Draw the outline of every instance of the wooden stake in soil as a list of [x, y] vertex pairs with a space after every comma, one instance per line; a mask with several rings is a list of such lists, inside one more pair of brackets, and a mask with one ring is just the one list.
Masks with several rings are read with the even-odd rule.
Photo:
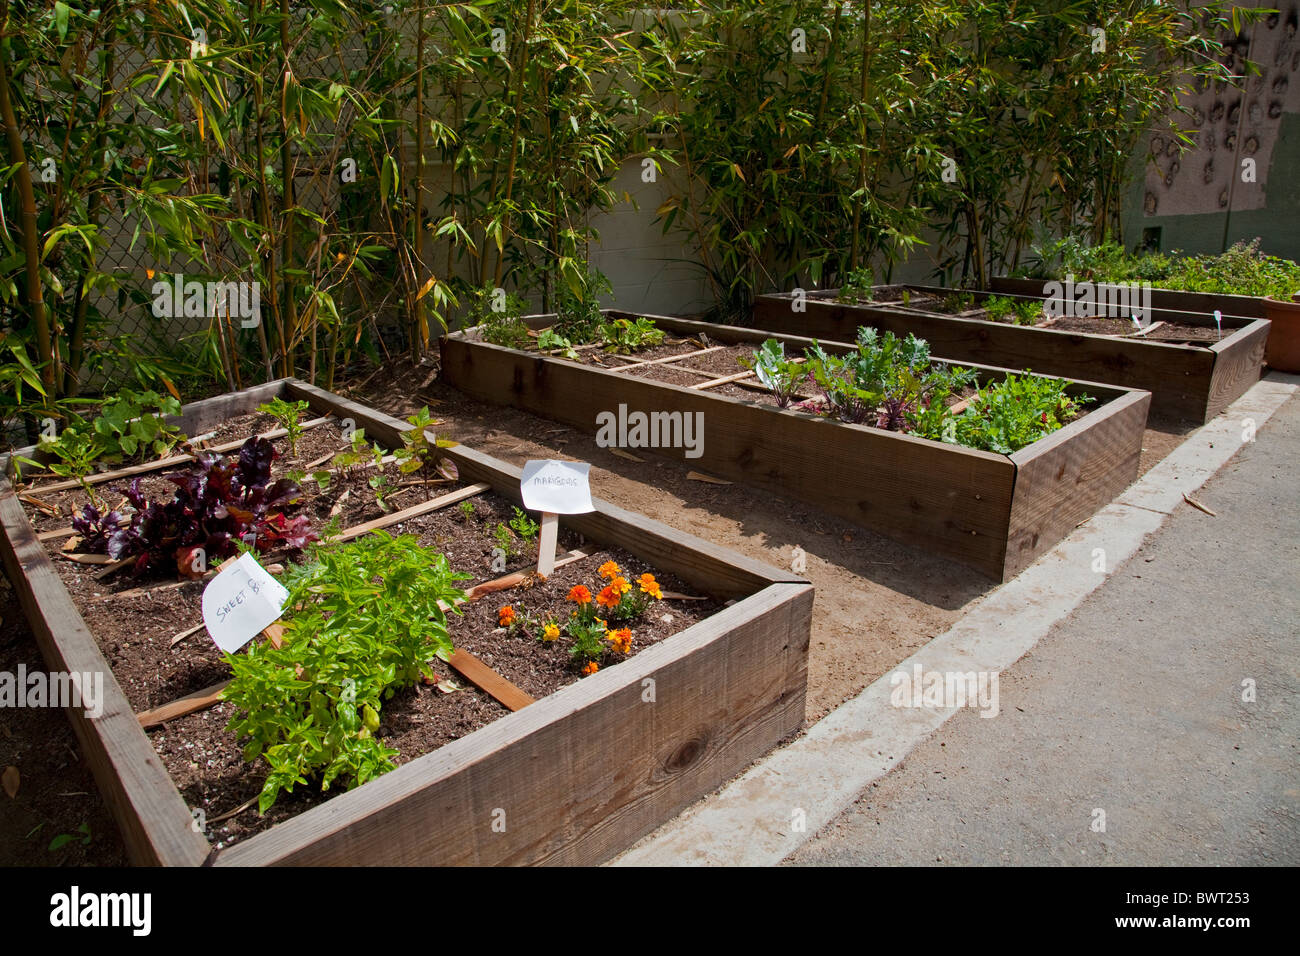
[[553, 572], [556, 558], [556, 546], [558, 535], [558, 515], [550, 512], [542, 512], [542, 517], [538, 548], [538, 561], [537, 570], [539, 575], [547, 577]]

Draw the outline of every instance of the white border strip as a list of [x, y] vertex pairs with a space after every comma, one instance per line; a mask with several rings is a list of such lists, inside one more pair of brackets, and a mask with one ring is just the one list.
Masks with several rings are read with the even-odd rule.
[[[813, 726], [805, 735], [757, 764], [716, 795], [706, 798], [614, 860], [612, 865], [774, 865], [845, 810], [865, 788], [897, 765], [957, 710], [892, 707], [890, 675], [898, 671], [1001, 671], [1014, 663], [1137, 552], [1147, 536], [1158, 529], [1188, 493], [1200, 488], [1300, 387], [1300, 377], [1275, 373], [1260, 381], [1216, 419], [1202, 427], [1122, 495], [1022, 573], [987, 596], [952, 627]], [[1106, 573], [1093, 572], [1096, 548], [1104, 548]]]

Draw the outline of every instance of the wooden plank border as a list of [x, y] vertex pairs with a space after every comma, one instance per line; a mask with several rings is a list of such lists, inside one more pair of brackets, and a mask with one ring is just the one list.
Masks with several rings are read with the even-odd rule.
[[[222, 851], [215, 851], [200, 833], [34, 532], [7, 478], [0, 474], [1, 555], [50, 669], [104, 673], [105, 712], [97, 720], [69, 710], [70, 719], [135, 863], [163, 865], [532, 863], [599, 863], [620, 851], [803, 727], [813, 591], [806, 581], [597, 499], [594, 513], [565, 520], [595, 542], [615, 543], [733, 605], [616, 666], [577, 682], [437, 751]], [[293, 379], [192, 404], [182, 416], [191, 431], [248, 411], [272, 397], [306, 398], [315, 410], [351, 419], [382, 444], [394, 447], [409, 424]], [[518, 503], [520, 471], [469, 448], [449, 448], [466, 481], [482, 481]], [[497, 834], [492, 810], [504, 804], [508, 828]]]
[[[1152, 414], [1188, 424], [1203, 424], [1258, 381], [1269, 324], [1266, 320], [1223, 313], [1224, 339], [1203, 347], [1111, 337], [1088, 333], [989, 322], [981, 319], [925, 313], [881, 304], [845, 304], [834, 301], [837, 289], [808, 292], [802, 312], [793, 312], [790, 294], [756, 296], [752, 324], [761, 329], [843, 341], [855, 339], [857, 326], [868, 325], [902, 336], [910, 332], [929, 341], [934, 354], [953, 360], [1022, 369], [1152, 392]], [[1043, 281], [994, 279], [990, 292], [913, 285], [907, 287], [937, 294], [972, 291], [981, 298], [993, 294], [1043, 299]], [[1153, 319], [1213, 326], [1212, 316], [1185, 307], [1200, 300], [1172, 299], [1163, 308], [1153, 289]]]
[[[702, 413], [706, 432], [702, 457], [690, 458], [684, 449], [648, 449], [710, 473], [796, 498], [904, 542], [968, 564], [995, 580], [1003, 580], [1060, 539], [1050, 527], [1028, 536], [1032, 544], [1008, 561], [1008, 542], [1016, 532], [1013, 513], [1017, 466], [1013, 458], [859, 426], [830, 422], [816, 416], [642, 378], [633, 378], [563, 360], [478, 342], [474, 329], [447, 335], [442, 341], [443, 380], [475, 398], [512, 405], [595, 433], [597, 412], [618, 410]], [[1096, 495], [1110, 497], [1134, 479], [1150, 394], [1142, 392], [1131, 403], [1143, 421], [1116, 438], [1126, 450], [1119, 456], [1093, 457], [1081, 463]], [[678, 336], [706, 334], [714, 341], [758, 343], [771, 333], [655, 316], [660, 327]], [[1085, 391], [1106, 403], [1130, 396], [1133, 391], [1093, 382], [1078, 382], [1071, 390]], [[1086, 418], [1064, 429], [1058, 441], [1067, 442], [1101, 421], [1095, 409]], [[792, 335], [776, 335], [796, 354], [812, 341]], [[965, 362], [985, 378], [1002, 376], [1007, 370]], [[822, 342], [830, 351], [847, 351], [847, 344]], [[543, 327], [551, 317], [534, 316], [528, 322]], [[1043, 504], [1026, 515], [1048, 511]]]

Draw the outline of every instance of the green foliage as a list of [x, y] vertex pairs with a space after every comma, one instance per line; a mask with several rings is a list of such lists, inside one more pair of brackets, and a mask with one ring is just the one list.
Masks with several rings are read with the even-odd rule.
[[1014, 299], [1007, 297], [991, 296], [983, 304], [988, 319], [997, 322], [1010, 322], [1016, 325], [1032, 325], [1042, 318], [1042, 304], [1036, 300], [1024, 299]]
[[634, 320], [620, 318], [601, 322], [598, 329], [598, 336], [605, 344], [605, 351], [616, 353], [625, 354], [661, 345], [664, 339], [664, 332], [656, 327], [652, 319], [640, 317]]
[[460, 512], [464, 521], [468, 523], [475, 513], [475, 506], [473, 500], [464, 500], [457, 506]]
[[439, 480], [454, 481], [459, 477], [457, 466], [441, 454], [442, 449], [456, 446], [457, 442], [430, 436], [427, 431], [434, 424], [428, 407], [424, 406], [420, 411], [407, 419], [412, 428], [402, 433], [403, 447], [394, 453], [399, 463], [399, 471], [403, 474], [418, 474], [424, 484], [426, 499], [430, 494], [431, 483]]
[[493, 532], [494, 545], [502, 552], [507, 560], [513, 559], [521, 553], [516, 545], [514, 535], [510, 527], [503, 523], [498, 523]]
[[372, 469], [373, 473], [367, 478], [367, 483], [374, 494], [376, 503], [382, 511], [387, 512], [391, 509], [387, 498], [399, 489], [397, 482], [386, 473], [384, 459], [388, 454], [387, 450], [378, 444], [372, 444], [369, 449]]
[[871, 425], [889, 430], [911, 431], [920, 427], [928, 431], [933, 428], [933, 420], [943, 415], [947, 398], [975, 380], [971, 370], [931, 363], [928, 343], [910, 334], [902, 340], [888, 331], [882, 338], [874, 328], [863, 327], [859, 330], [856, 350], [841, 356], [828, 354], [816, 343], [806, 351], [808, 372], [822, 393], [820, 410], [845, 422]]
[[564, 632], [573, 640], [568, 651], [575, 661], [598, 661], [606, 650], [605, 643], [608, 632], [606, 625], [592, 615], [588, 615], [586, 619], [579, 617], [571, 618], [564, 627]]
[[964, 412], [943, 424], [943, 440], [969, 447], [1009, 455], [1057, 430], [1077, 415], [1080, 406], [1095, 400], [1085, 395], [1073, 397], [1066, 394], [1068, 383], [1063, 380], [1029, 375], [1008, 374], [1004, 380], [981, 389]]
[[446, 660], [454, 650], [440, 602], [448, 606], [465, 595], [454, 584], [467, 576], [452, 571], [445, 556], [420, 547], [413, 536], [392, 537], [380, 531], [346, 543], [314, 548], [305, 567], [290, 566], [284, 582], [289, 591], [282, 646], [277, 650], [268, 641], [251, 644], [246, 653], [225, 656], [234, 676], [222, 695], [236, 709], [228, 728], [244, 741], [244, 758], [251, 761], [264, 756], [270, 770], [258, 801], [263, 814], [281, 794], [318, 777], [323, 791], [341, 778], [350, 789], [392, 769], [395, 752], [377, 737], [383, 704], [396, 692], [434, 675], [428, 663], [435, 656]]
[[552, 328], [540, 330], [537, 341], [537, 347], [539, 352], [557, 352], [566, 358], [576, 360], [578, 356], [572, 342], [567, 338], [559, 334]]
[[1153, 252], [1128, 253], [1116, 242], [1090, 244], [1076, 235], [1039, 246], [1028, 274], [1037, 278], [1056, 278], [1074, 274], [1076, 281], [1123, 282], [1148, 282], [1157, 287], [1193, 292], [1288, 298], [1300, 289], [1300, 265], [1291, 260], [1266, 255], [1260, 251], [1260, 240], [1240, 241], [1224, 253], [1213, 255], [1183, 256], [1176, 251], [1167, 255]]
[[297, 452], [297, 443], [303, 431], [301, 415], [311, 407], [306, 400], [287, 402], [277, 396], [271, 402], [260, 405], [257, 411], [272, 416], [286, 431], [291, 455], [296, 456]]
[[838, 296], [839, 301], [852, 304], [871, 302], [874, 298], [874, 272], [868, 265], [860, 268], [849, 270], [841, 284]]
[[557, 307], [557, 319], [553, 327], [555, 333], [567, 339], [573, 344], [583, 344], [598, 341], [601, 337], [601, 327], [605, 320], [600, 308], [599, 300], [602, 295], [608, 295], [613, 288], [606, 276], [598, 272], [583, 272], [574, 284], [559, 290]]
[[539, 530], [539, 525], [530, 519], [526, 513], [518, 508], [513, 508], [514, 516], [509, 523], [509, 527], [523, 540], [527, 542], [535, 538]]
[[808, 378], [808, 369], [800, 363], [785, 357], [784, 344], [776, 339], [767, 339], [749, 360], [742, 359], [741, 364], [754, 371], [760, 383], [771, 391], [780, 409], [788, 407], [800, 384]]
[[55, 457], [45, 465], [24, 456], [16, 456], [18, 461], [48, 470], [51, 474], [67, 479], [76, 480], [94, 504], [99, 505], [100, 499], [85, 479], [93, 472], [95, 463], [104, 453], [106, 446], [97, 436], [83, 429], [68, 428], [59, 436], [58, 440], [41, 444], [40, 448]]

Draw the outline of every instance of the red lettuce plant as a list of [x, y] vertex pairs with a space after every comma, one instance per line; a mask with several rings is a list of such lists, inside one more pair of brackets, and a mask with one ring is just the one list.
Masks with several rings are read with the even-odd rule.
[[209, 561], [235, 554], [237, 538], [264, 552], [279, 547], [299, 549], [317, 538], [306, 515], [290, 517], [285, 513], [302, 493], [297, 483], [285, 477], [271, 481], [271, 465], [277, 456], [271, 441], [255, 436], [244, 443], [236, 460], [202, 452], [188, 468], [165, 476], [177, 489], [170, 501], [148, 501], [137, 477], [123, 492], [135, 510], [128, 526], [118, 528], [121, 518], [114, 513], [102, 516], [89, 505], [74, 522], [88, 549], [102, 551], [115, 560], [134, 556], [133, 570], [136, 574], [173, 567], [188, 576], [200, 576]]

